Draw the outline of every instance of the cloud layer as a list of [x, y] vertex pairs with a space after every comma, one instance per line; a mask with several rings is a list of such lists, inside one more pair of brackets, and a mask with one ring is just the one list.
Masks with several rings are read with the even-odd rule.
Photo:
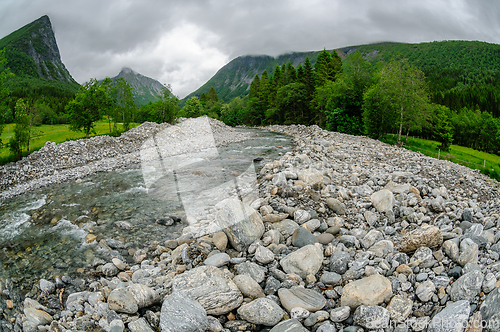
[[235, 57], [248, 54], [262, 54], [277, 55], [292, 51], [320, 50], [383, 41], [412, 42], [459, 39], [500, 43], [500, 3], [496, 0], [406, 0], [353, 0], [349, 1], [333, 0], [288, 1], [238, 0], [189, 0], [185, 1], [143, 0], [88, 0], [84, 1], [50, 0], [0, 0], [0, 38], [45, 14], [49, 15], [53, 25], [63, 61], [74, 78], [81, 84], [94, 77], [99, 79], [117, 75], [121, 68], [127, 66], [142, 74], [156, 79], [165, 84], [171, 84], [175, 94], [183, 97], [201, 86], [220, 68]]

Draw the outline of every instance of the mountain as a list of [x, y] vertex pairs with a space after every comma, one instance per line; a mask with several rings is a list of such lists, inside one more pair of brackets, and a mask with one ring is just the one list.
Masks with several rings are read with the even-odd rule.
[[[40, 100], [58, 114], [64, 113], [65, 106], [74, 96], [80, 85], [74, 80], [62, 61], [49, 17], [45, 15], [4, 37], [0, 41], [0, 50], [4, 49], [8, 67], [15, 76], [7, 79], [5, 83], [10, 90], [13, 98], [27, 98], [31, 100]], [[12, 111], [15, 104], [10, 102]]]
[[202, 93], [208, 94], [211, 86], [214, 86], [219, 99], [228, 102], [237, 96], [243, 96], [248, 94], [249, 87], [256, 74], [261, 74], [265, 69], [270, 76], [275, 69], [276, 65], [291, 62], [295, 67], [304, 62], [307, 55], [313, 65], [320, 51], [313, 52], [295, 52], [274, 57], [266, 55], [250, 55], [237, 57], [223, 67], [208, 81], [201, 87], [184, 98], [183, 102], [194, 96], [200, 97]]
[[0, 49], [5, 49], [8, 66], [15, 75], [21, 77], [42, 78], [40, 79], [53, 80], [69, 83], [76, 83], [62, 62], [55, 37], [49, 17], [45, 15], [36, 20], [13, 32], [0, 40]]
[[[436, 102], [450, 104], [446, 101], [448, 97], [452, 99], [457, 90], [465, 88], [471, 89], [475, 86], [500, 86], [500, 45], [476, 41], [440, 41], [436, 42], [414, 44], [402, 43], [381, 43], [346, 47], [335, 50], [343, 58], [349, 54], [358, 51], [373, 64], [381, 61], [388, 62], [393, 58], [401, 56], [407, 59], [412, 64], [424, 72]], [[308, 56], [313, 66], [320, 51], [312, 52], [291, 53], [275, 57], [265, 55], [251, 56], [241, 56], [233, 60], [223, 67], [209, 80], [201, 87], [186, 97], [184, 101], [193, 96], [199, 96], [203, 93], [208, 93], [210, 87], [214, 86], [219, 98], [227, 102], [237, 96], [244, 96], [248, 94], [250, 84], [256, 74], [261, 74], [265, 68], [271, 76], [276, 65], [291, 62], [295, 67]], [[482, 98], [478, 98], [478, 105], [480, 106]], [[457, 108], [461, 105], [450, 105], [453, 108]]]
[[129, 84], [132, 88], [136, 105], [140, 106], [148, 103], [157, 101], [160, 97], [164, 88], [165, 88], [161, 83], [156, 80], [136, 72], [129, 68], [125, 67], [120, 72], [117, 76], [111, 78], [113, 81], [120, 78], [124, 78]]

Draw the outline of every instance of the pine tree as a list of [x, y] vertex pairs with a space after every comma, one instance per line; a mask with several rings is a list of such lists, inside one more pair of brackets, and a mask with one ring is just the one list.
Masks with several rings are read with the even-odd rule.
[[439, 105], [436, 107], [438, 108], [437, 121], [434, 133], [435, 137], [440, 143], [439, 148], [444, 151], [448, 151], [453, 141], [453, 128], [450, 124], [448, 117], [446, 113], [447, 109], [449, 111], [445, 106]]

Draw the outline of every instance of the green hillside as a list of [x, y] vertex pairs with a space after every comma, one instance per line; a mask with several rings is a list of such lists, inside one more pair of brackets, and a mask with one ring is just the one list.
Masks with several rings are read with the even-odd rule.
[[[447, 106], [454, 110], [464, 107], [481, 109], [489, 112], [496, 117], [500, 116], [499, 112], [500, 104], [500, 45], [476, 41], [442, 41], [436, 42], [414, 44], [400, 43], [384, 43], [347, 47], [336, 50], [343, 57], [358, 50], [368, 60], [374, 64], [380, 61], [388, 62], [394, 57], [404, 57], [413, 65], [423, 71], [429, 84], [433, 101]], [[295, 53], [273, 57], [264, 55], [252, 56], [242, 56], [233, 60], [223, 67], [204, 85], [186, 97], [184, 101], [193, 96], [199, 96], [203, 93], [207, 93], [212, 85], [215, 89], [217, 94], [224, 102], [228, 102], [237, 96], [243, 97], [248, 94], [250, 84], [256, 74], [262, 74], [265, 68], [270, 76], [277, 64], [291, 62], [295, 66], [303, 62], [308, 55], [313, 66], [320, 51]]]
[[303, 62], [308, 55], [313, 65], [320, 51], [314, 52], [296, 52], [282, 55], [275, 57], [264, 55], [257, 55], [255, 56], [249, 55], [236, 58], [223, 67], [206, 83], [201, 87], [183, 99], [184, 102], [193, 96], [199, 97], [203, 93], [207, 94], [213, 85], [220, 100], [227, 102], [238, 96], [247, 96], [249, 87], [256, 74], [261, 74], [266, 69], [268, 73], [272, 73], [277, 65], [290, 62], [295, 66]]

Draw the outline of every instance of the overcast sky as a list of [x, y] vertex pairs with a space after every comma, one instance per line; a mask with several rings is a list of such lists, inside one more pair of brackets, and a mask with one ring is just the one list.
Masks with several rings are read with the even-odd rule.
[[274, 0], [228, 0], [224, 1], [152, 0], [0, 0], [0, 38], [46, 14], [50, 16], [63, 62], [74, 78], [81, 84], [92, 78], [102, 79], [107, 76], [116, 76], [122, 67], [129, 67], [164, 84], [171, 84], [174, 93], [181, 98], [197, 89], [215, 74], [221, 67], [240, 55], [255, 54], [277, 55], [293, 51], [305, 51], [337, 48], [381, 41], [418, 42], [441, 40], [479, 40], [500, 44], [500, 0], [298, 0], [294, 1]]

